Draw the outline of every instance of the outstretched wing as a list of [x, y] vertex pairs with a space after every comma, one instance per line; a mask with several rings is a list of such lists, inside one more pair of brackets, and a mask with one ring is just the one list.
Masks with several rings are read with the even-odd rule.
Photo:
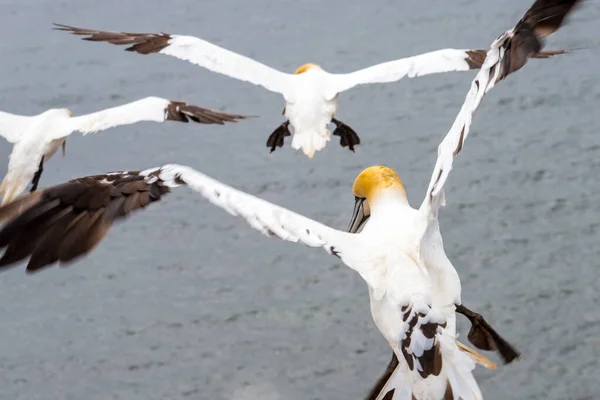
[[0, 111], [0, 135], [4, 138], [9, 142], [14, 144], [18, 142], [22, 135], [30, 126], [31, 122], [34, 117], [22, 116]]
[[65, 31], [77, 35], [88, 36], [83, 40], [107, 42], [118, 45], [131, 45], [125, 50], [145, 54], [157, 53], [169, 55], [192, 63], [224, 75], [261, 86], [273, 92], [284, 93], [289, 86], [293, 75], [284, 73], [242, 55], [233, 52], [196, 37], [190, 36], [174, 35], [163, 33], [158, 34], [148, 33], [133, 33], [93, 30], [58, 24], [54, 24], [57, 30]]
[[327, 97], [332, 98], [339, 93], [358, 85], [364, 84], [394, 82], [406, 77], [412, 78], [437, 73], [456, 71], [464, 71], [480, 68], [486, 54], [486, 50], [473, 50], [443, 49], [380, 64], [346, 74], [332, 74]]
[[114, 222], [159, 199], [173, 187], [184, 185], [199, 193], [209, 201], [233, 215], [243, 217], [248, 224], [265, 235], [314, 247], [323, 247], [327, 252], [340, 258], [352, 268], [362, 256], [355, 235], [330, 228], [320, 223], [225, 185], [188, 167], [176, 165], [168, 165], [139, 172], [119, 172], [76, 179], [64, 184], [28, 194], [5, 206], [0, 208], [0, 220], [8, 221], [0, 232], [0, 248], [6, 248], [6, 252], [0, 260], [0, 268], [5, 268], [18, 261], [30, 257], [27, 270], [32, 272], [57, 262], [68, 262], [90, 251], [100, 242]]
[[69, 262], [93, 249], [103, 238], [116, 220], [126, 217], [132, 212], [160, 199], [170, 188], [161, 181], [147, 182], [147, 176], [142, 175], [137, 171], [125, 171], [76, 179], [66, 183], [23, 195], [12, 202], [0, 208], [0, 220], [7, 222], [0, 231], [0, 248], [7, 248], [0, 260], [0, 269], [4, 269], [21, 260], [29, 258], [27, 272], [33, 272], [57, 262]]
[[561, 27], [566, 17], [574, 8], [582, 3], [582, 0], [537, 0], [527, 11], [522, 19], [521, 23], [526, 23], [534, 29], [535, 33], [538, 38], [543, 38], [553, 33]]
[[52, 140], [67, 136], [75, 130], [85, 134], [98, 132], [121, 125], [126, 125], [144, 121], [162, 122], [167, 121], [187, 122], [191, 121], [203, 124], [217, 124], [222, 125], [226, 122], [236, 122], [241, 119], [248, 118], [245, 116], [225, 113], [199, 107], [181, 102], [169, 100], [157, 97], [148, 97], [120, 106], [85, 115], [70, 118], [67, 122], [65, 129], [56, 130], [53, 134]]
[[566, 16], [581, 0], [537, 0], [534, 4], [526, 13], [522, 20], [512, 29], [506, 32], [493, 42], [480, 70], [473, 81], [460, 111], [448, 133], [438, 148], [438, 156], [424, 202], [420, 209], [429, 208], [437, 210], [444, 202], [442, 189], [452, 168], [453, 158], [460, 152], [469, 133], [473, 116], [485, 94], [490, 90], [500, 81], [524, 66], [528, 58], [540, 57], [545, 58], [565, 51], [545, 52], [540, 52], [543, 45], [542, 38], [555, 31], [561, 26]]

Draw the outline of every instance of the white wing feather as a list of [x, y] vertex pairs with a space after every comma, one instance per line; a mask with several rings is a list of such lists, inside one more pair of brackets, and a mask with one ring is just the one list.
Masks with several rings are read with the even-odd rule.
[[233, 52], [196, 37], [191, 36], [173, 35], [168, 42], [170, 44], [158, 53], [169, 55], [192, 63], [224, 75], [262, 86], [268, 90], [279, 93], [284, 93], [289, 86], [294, 76], [277, 70], [247, 57]]
[[332, 82], [328, 90], [327, 98], [333, 98], [336, 94], [358, 85], [364, 84], [394, 82], [406, 77], [412, 78], [431, 74], [454, 71], [466, 71], [472, 68], [467, 61], [469, 57], [468, 50], [452, 49], [443, 49], [384, 63], [346, 74], [331, 74]]
[[443, 187], [452, 168], [454, 158], [460, 151], [470, 131], [473, 116], [485, 94], [494, 87], [498, 80], [501, 70], [498, 66], [504, 58], [505, 50], [502, 46], [509, 31], [496, 40], [492, 45], [480, 70], [472, 82], [471, 87], [466, 97], [461, 109], [448, 133], [438, 147], [438, 155], [425, 198], [421, 206], [421, 211], [431, 207], [431, 211], [439, 209], [444, 203]]
[[443, 188], [453, 164], [454, 156], [459, 153], [469, 133], [473, 115], [478, 108], [484, 95], [497, 83], [501, 68], [496, 68], [504, 58], [505, 49], [501, 46], [508, 31], [493, 43], [480, 70], [473, 81], [460, 111], [448, 133], [441, 143], [438, 148], [438, 157], [432, 175], [425, 198], [420, 208], [421, 212], [425, 212], [429, 217], [429, 224], [421, 241], [420, 254], [429, 272], [436, 295], [433, 300], [439, 305], [448, 304], [461, 304], [461, 286], [459, 277], [447, 256], [443, 247], [443, 242], [439, 227], [438, 216], [439, 210], [445, 201]]
[[22, 135], [28, 128], [30, 126], [31, 122], [34, 117], [22, 116], [0, 111], [0, 136], [4, 137], [7, 141], [14, 144], [18, 142]]
[[152, 179], [159, 179], [169, 186], [176, 186], [184, 184], [198, 193], [213, 204], [223, 209], [232, 215], [241, 217], [252, 227], [267, 236], [275, 236], [285, 241], [296, 242], [312, 247], [322, 247], [330, 254], [340, 257], [343, 262], [352, 268], [356, 265], [359, 256], [357, 235], [333, 229], [325, 225], [263, 200], [235, 189], [219, 182], [186, 166], [172, 164], [161, 167], [142, 171], [140, 175], [149, 175], [148, 182], [152, 183]]
[[148, 97], [120, 106], [109, 108], [98, 112], [70, 118], [64, 122], [64, 126], [57, 127], [51, 134], [51, 139], [64, 138], [73, 132], [78, 131], [84, 134], [99, 132], [110, 128], [122, 125], [127, 125], [143, 121], [164, 122], [166, 118], [166, 110], [170, 102], [169, 100], [156, 97]]

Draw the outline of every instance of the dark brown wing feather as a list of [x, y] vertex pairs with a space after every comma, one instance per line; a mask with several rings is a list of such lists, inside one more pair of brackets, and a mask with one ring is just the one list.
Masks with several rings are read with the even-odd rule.
[[470, 69], [480, 69], [482, 65], [485, 60], [487, 54], [487, 50], [470, 50], [468, 51], [467, 52], [468, 57], [466, 60], [468, 64]]
[[513, 37], [507, 45], [508, 56], [504, 58], [503, 67], [502, 79], [523, 67], [529, 58], [549, 58], [555, 55], [568, 53], [564, 50], [543, 52], [541, 51], [544, 46], [543, 38], [553, 33], [560, 28], [568, 14], [573, 10], [576, 5], [581, 4], [582, 0], [537, 0], [534, 3], [515, 27]]
[[83, 40], [92, 41], [106, 42], [117, 45], [132, 45], [125, 50], [129, 51], [134, 51], [143, 54], [148, 54], [157, 53], [168, 46], [168, 42], [171, 38], [170, 34], [162, 33], [158, 34], [146, 33], [134, 33], [107, 31], [103, 31], [80, 28], [55, 23], [55, 30], [59, 30], [69, 32], [75, 35], [86, 36]]
[[545, 37], [555, 32], [563, 23], [566, 16], [572, 11], [574, 7], [582, 3], [582, 0], [537, 0], [524, 15], [522, 21], [526, 23], [533, 28], [537, 36], [541, 38]]
[[0, 270], [8, 268], [17, 262], [29, 257], [27, 272], [31, 273], [58, 262], [64, 263], [72, 261], [92, 250], [104, 237], [114, 222], [127, 216], [131, 213], [161, 199], [162, 195], [169, 192], [169, 188], [159, 179], [149, 183], [146, 177], [135, 171], [92, 176], [76, 179], [69, 182], [26, 195], [0, 208], [0, 220], [7, 221], [0, 231], [0, 248], [7, 248], [0, 260]]
[[221, 112], [187, 104], [183, 102], [171, 101], [165, 111], [167, 120], [182, 122], [186, 123], [190, 120], [197, 123], [208, 124], [217, 124], [222, 125], [226, 122], [237, 122], [238, 120], [248, 118], [248, 116], [246, 116]]

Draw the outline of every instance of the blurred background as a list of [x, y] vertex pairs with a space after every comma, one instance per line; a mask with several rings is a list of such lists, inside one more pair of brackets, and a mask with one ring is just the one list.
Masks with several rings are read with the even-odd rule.
[[[305, 62], [315, 62], [332, 72], [347, 72], [381, 62], [443, 48], [487, 48], [497, 36], [514, 26], [531, 3], [518, 0], [415, 0], [366, 2], [293, 0], [187, 0], [166, 2], [151, 0], [0, 0], [0, 110], [31, 116], [52, 107], [68, 107], [76, 114], [88, 113], [153, 95], [258, 118], [224, 126], [142, 123], [87, 136], [72, 135], [67, 142], [67, 158], [56, 155], [45, 167], [41, 187], [84, 175], [124, 169], [142, 169], [173, 162], [189, 165], [217, 179], [343, 230], [347, 226], [353, 208], [352, 181], [364, 167], [382, 163], [398, 170], [413, 206], [421, 204], [435, 160], [438, 144], [451, 126], [475, 73], [461, 72], [356, 88], [341, 95], [338, 118], [354, 128], [363, 140], [355, 154], [339, 146], [337, 137], [311, 160], [287, 145], [270, 155], [265, 145], [268, 136], [281, 122], [282, 97], [255, 86], [227, 78], [168, 56], [132, 54], [112, 45], [87, 42], [51, 29], [54, 22], [90, 28], [136, 32], [164, 32], [195, 35], [290, 73]], [[267, 238], [183, 188], [116, 227], [92, 254], [67, 268], [55, 268], [27, 277], [22, 266], [0, 275], [0, 399], [225, 399], [242, 400], [361, 399], [385, 367], [392, 353], [370, 318], [367, 287], [360, 277], [325, 252]], [[447, 205], [440, 216], [445, 249], [462, 279], [464, 304], [481, 313], [525, 355], [523, 361], [491, 371], [475, 370], [486, 400], [595, 399], [599, 394], [600, 318], [600, 232], [600, 155], [599, 3], [589, 0], [549, 42], [547, 48], [583, 48], [552, 60], [534, 60], [488, 94], [475, 118], [472, 132], [446, 186]], [[5, 174], [11, 146], [0, 140], [0, 174]], [[459, 323], [464, 340], [470, 323], [460, 316]]]

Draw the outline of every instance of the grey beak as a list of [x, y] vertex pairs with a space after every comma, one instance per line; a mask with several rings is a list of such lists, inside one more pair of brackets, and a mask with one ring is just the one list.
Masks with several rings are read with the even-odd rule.
[[366, 199], [364, 198], [355, 197], [355, 204], [353, 213], [351, 221], [348, 228], [348, 232], [352, 233], [356, 233], [367, 219], [369, 218], [369, 215], [365, 216], [364, 209], [364, 203]]

